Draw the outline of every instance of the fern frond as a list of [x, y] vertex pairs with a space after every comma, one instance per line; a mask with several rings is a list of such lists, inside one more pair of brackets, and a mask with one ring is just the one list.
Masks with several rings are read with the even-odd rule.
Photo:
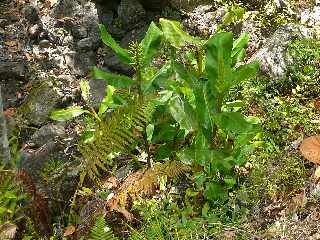
[[88, 175], [93, 181], [97, 181], [99, 175], [98, 168], [106, 171], [105, 165], [111, 164], [110, 154], [118, 152], [125, 153], [129, 153], [135, 146], [139, 142], [140, 136], [136, 134], [137, 129], [144, 129], [149, 122], [155, 108], [155, 104], [150, 100], [142, 100], [138, 98], [130, 102], [127, 107], [126, 107], [115, 110], [108, 121], [101, 123], [96, 132], [94, 141], [85, 144], [79, 145], [79, 150], [83, 156], [83, 162], [84, 168], [81, 179]]
[[99, 216], [96, 221], [95, 226], [91, 229], [91, 233], [90, 236], [92, 239], [93, 240], [116, 240], [119, 238], [116, 238], [113, 234], [112, 230], [108, 227], [105, 220], [103, 216]]

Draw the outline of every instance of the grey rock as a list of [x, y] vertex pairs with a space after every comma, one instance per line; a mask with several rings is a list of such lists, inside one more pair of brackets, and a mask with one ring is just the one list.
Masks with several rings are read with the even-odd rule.
[[72, 46], [74, 42], [74, 40], [73, 36], [67, 35], [69, 36], [66, 36], [63, 40], [63, 45], [66, 46]]
[[81, 50], [92, 50], [93, 46], [93, 41], [91, 37], [86, 38], [82, 39], [81, 40], [77, 42], [77, 47]]
[[62, 147], [62, 146], [58, 144], [53, 141], [44, 144], [39, 148], [32, 152], [24, 150], [21, 151], [21, 157], [18, 161], [17, 164], [17, 168], [27, 170], [34, 178], [39, 179], [40, 172], [43, 168], [47, 162], [49, 162], [53, 160], [63, 159], [64, 157], [63, 150], [61, 153]]
[[111, 26], [114, 18], [114, 14], [113, 11], [109, 10], [105, 11], [100, 15], [100, 22], [105, 25], [107, 26]]
[[105, 66], [109, 68], [109, 69], [123, 74], [130, 75], [132, 74], [132, 67], [126, 64], [122, 63], [116, 55], [115, 56], [111, 49], [105, 56], [104, 61]]
[[106, 89], [107, 83], [105, 80], [91, 79], [89, 82], [90, 91], [89, 94], [89, 105], [94, 108], [97, 109], [98, 109], [102, 101], [106, 94]]
[[65, 56], [66, 63], [74, 74], [82, 76], [86, 75], [91, 69], [92, 67], [96, 65], [96, 53], [92, 51], [87, 51], [89, 52], [70, 52], [67, 54]]
[[266, 40], [265, 46], [261, 48], [258, 52], [253, 55], [249, 61], [250, 62], [256, 61], [260, 62], [260, 68], [263, 73], [275, 80], [277, 80], [285, 78], [288, 66], [292, 60], [287, 51], [288, 44], [293, 40], [306, 38], [312, 36], [310, 30], [301, 25], [288, 24], [279, 27], [270, 38]]
[[52, 11], [52, 15], [57, 18], [62, 17], [71, 16], [69, 17], [74, 16], [81, 11], [81, 5], [75, 0], [59, 0], [57, 4], [53, 9]]
[[217, 9], [217, 10], [211, 5], [199, 5], [199, 6], [189, 13], [189, 17], [182, 22], [183, 25], [191, 35], [199, 35], [206, 38], [215, 33], [217, 29], [218, 24], [221, 22], [223, 15], [224, 17], [225, 12], [224, 8]]
[[186, 1], [178, 0], [169, 0], [169, 2], [171, 5], [173, 7], [179, 10], [188, 11], [186, 12], [192, 11], [192, 10], [200, 5], [212, 4], [214, 2], [211, 0], [190, 0]]
[[29, 33], [31, 38], [35, 39], [35, 38], [39, 37], [40, 34], [42, 30], [42, 28], [39, 24], [35, 24], [33, 25], [28, 29], [28, 33]]
[[156, 10], [160, 10], [162, 9], [169, 4], [169, 0], [139, 0], [139, 1], [143, 6], [146, 9]]
[[144, 18], [146, 17], [146, 12], [141, 4], [136, 0], [122, 0], [118, 8], [118, 17], [122, 24], [123, 24], [123, 28], [131, 30], [135, 25], [135, 24], [139, 22]]
[[15, 61], [6, 60], [2, 62], [0, 58], [0, 81], [1, 79], [5, 80], [8, 78], [16, 78], [25, 75], [27, 72], [27, 67], [25, 63], [25, 62], [19, 60]]
[[37, 147], [39, 147], [48, 142], [55, 140], [55, 138], [60, 137], [64, 137], [66, 134], [65, 130], [64, 125], [63, 123], [59, 124], [48, 124], [43, 126], [37, 131], [32, 135], [29, 142], [33, 145]]
[[25, 17], [29, 22], [33, 24], [37, 22], [39, 19], [39, 11], [35, 6], [29, 5], [27, 6], [23, 9]]
[[0, 18], [0, 27], [3, 28], [9, 24], [9, 21], [8, 20], [4, 18]]
[[72, 29], [72, 36], [76, 39], [82, 39], [87, 37], [88, 36], [88, 32], [86, 27], [82, 25], [75, 25]]
[[53, 86], [53, 82], [47, 80], [38, 84], [38, 86], [34, 86], [34, 89], [31, 91], [26, 100], [18, 109], [18, 112], [26, 122], [27, 124], [39, 126], [45, 124], [48, 119], [49, 114], [56, 106], [61, 98], [59, 92], [57, 88]]
[[125, 35], [120, 42], [120, 46], [124, 48], [128, 48], [130, 43], [133, 42], [139, 42], [143, 39], [146, 32], [148, 28], [148, 27], [145, 23], [141, 23], [141, 26], [138, 28], [136, 28], [126, 33]]
[[50, 41], [46, 39], [44, 39], [39, 42], [39, 47], [42, 48], [46, 48], [50, 47]]

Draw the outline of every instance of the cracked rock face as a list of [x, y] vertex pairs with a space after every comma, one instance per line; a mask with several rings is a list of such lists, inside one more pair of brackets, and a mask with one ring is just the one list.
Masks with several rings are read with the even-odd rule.
[[287, 69], [292, 60], [287, 51], [287, 47], [292, 40], [306, 38], [311, 36], [310, 30], [301, 25], [287, 24], [279, 27], [269, 39], [267, 39], [265, 45], [259, 50], [258, 50], [250, 60], [250, 62], [257, 61], [261, 64], [260, 68], [263, 73], [270, 77], [274, 80], [278, 80], [286, 78]]

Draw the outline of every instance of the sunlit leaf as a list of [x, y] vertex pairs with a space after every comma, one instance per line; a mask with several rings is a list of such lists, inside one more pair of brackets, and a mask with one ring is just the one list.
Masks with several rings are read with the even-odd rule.
[[87, 110], [82, 109], [82, 107], [78, 106], [74, 106], [72, 107], [68, 107], [70, 108], [58, 110], [51, 112], [50, 117], [52, 120], [59, 121], [66, 121], [72, 119], [81, 115], [85, 113], [89, 113], [89, 114], [91, 113]]
[[157, 52], [161, 42], [162, 31], [156, 26], [154, 22], [152, 22], [149, 26], [148, 30], [144, 38], [141, 43], [143, 60], [143, 64], [146, 65], [149, 63]]
[[93, 74], [94, 78], [99, 79], [105, 80], [109, 83], [108, 84], [113, 86], [117, 88], [127, 88], [133, 85], [135, 81], [128, 77], [123, 75], [119, 75], [111, 73], [106, 72], [97, 68], [98, 67], [94, 67], [93, 70]]
[[131, 61], [131, 57], [127, 50], [124, 49], [119, 46], [119, 45], [112, 37], [108, 32], [106, 28], [103, 24], [99, 24], [100, 34], [101, 32], [101, 38], [104, 44], [105, 44], [114, 50], [114, 51], [118, 57], [123, 63], [129, 64], [133, 61]]

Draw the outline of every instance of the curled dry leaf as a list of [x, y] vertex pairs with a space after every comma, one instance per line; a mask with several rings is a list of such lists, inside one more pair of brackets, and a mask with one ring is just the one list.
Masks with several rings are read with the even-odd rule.
[[320, 136], [318, 135], [319, 136], [314, 136], [304, 139], [300, 147], [300, 151], [305, 158], [310, 161], [316, 164], [320, 164]]
[[317, 97], [314, 101], [314, 106], [316, 109], [320, 109], [320, 97]]
[[318, 166], [315, 171], [314, 176], [315, 181], [317, 181], [317, 183], [320, 179], [320, 166]]
[[17, 227], [16, 225], [10, 223], [6, 223], [4, 224], [0, 224], [0, 238], [1, 240], [4, 239], [8, 240], [13, 239], [15, 238]]
[[67, 227], [66, 228], [64, 232], [64, 237], [72, 235], [74, 232], [75, 234], [76, 229], [75, 226], [71, 225], [70, 225]]

